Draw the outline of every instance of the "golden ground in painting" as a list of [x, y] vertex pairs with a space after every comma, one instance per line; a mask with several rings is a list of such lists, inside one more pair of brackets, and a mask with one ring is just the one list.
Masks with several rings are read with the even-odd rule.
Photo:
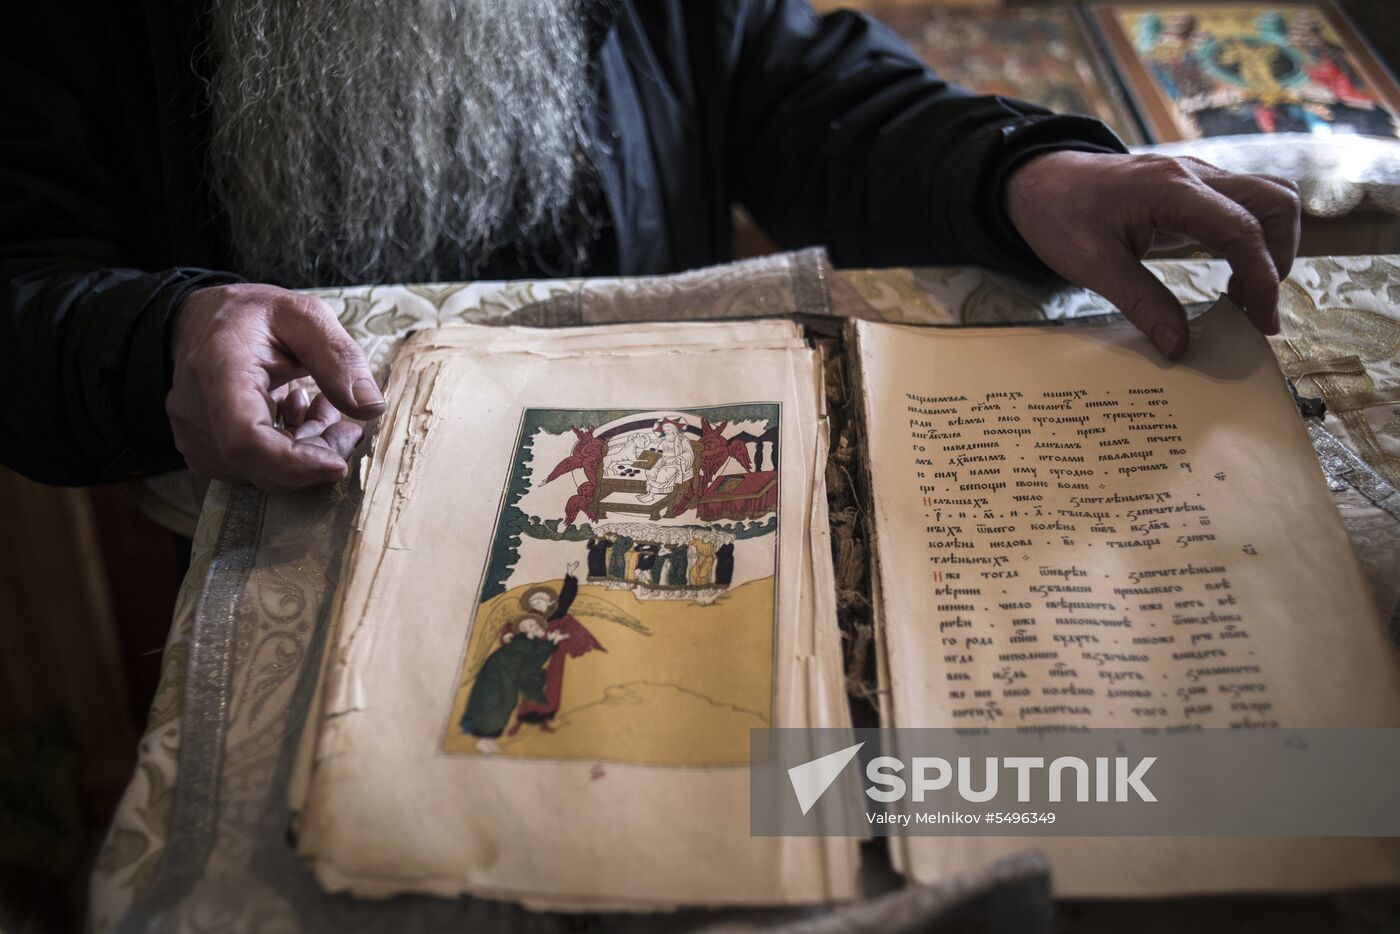
[[[499, 756], [559, 759], [584, 759], [687, 766], [747, 763], [750, 729], [771, 726], [774, 581], [769, 578], [738, 586], [707, 607], [681, 600], [638, 600], [631, 592], [582, 585], [579, 592], [603, 599], [640, 620], [652, 633], [647, 636], [615, 623], [578, 614], [577, 618], [607, 650], [566, 659], [560, 709], [551, 735], [527, 723], [516, 735], [501, 737]], [[462, 671], [443, 748], [451, 754], [475, 753], [475, 738], [461, 733], [458, 726], [470, 691], [469, 671]], [[478, 620], [487, 620], [498, 601], [516, 603], [531, 583], [501, 594], [479, 607]], [[485, 626], [475, 626], [467, 658], [475, 657]]]

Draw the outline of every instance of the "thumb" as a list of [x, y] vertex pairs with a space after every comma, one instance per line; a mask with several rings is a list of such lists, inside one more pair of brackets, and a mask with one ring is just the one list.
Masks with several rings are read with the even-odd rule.
[[1129, 321], [1149, 337], [1156, 348], [1167, 358], [1176, 359], [1185, 352], [1188, 342], [1188, 331], [1185, 313], [1180, 303], [1166, 286], [1148, 271], [1136, 257], [1126, 251], [1105, 264], [1100, 275], [1083, 284], [1097, 291], [1117, 307]]
[[327, 303], [310, 296], [296, 295], [279, 304], [272, 318], [274, 334], [314, 380], [324, 396], [342, 412], [358, 419], [374, 419], [384, 412], [386, 404], [363, 351], [344, 329]]

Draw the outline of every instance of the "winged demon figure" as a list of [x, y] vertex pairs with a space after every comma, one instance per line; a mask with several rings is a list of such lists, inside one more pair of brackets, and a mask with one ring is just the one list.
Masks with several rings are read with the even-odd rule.
[[585, 482], [578, 485], [576, 493], [566, 502], [564, 521], [565, 526], [572, 525], [580, 510], [596, 521], [601, 517], [591, 505], [596, 486], [608, 448], [608, 441], [593, 437], [594, 428], [583, 429], [571, 428], [577, 439], [569, 456], [559, 461], [543, 481], [547, 484], [558, 478], [575, 470], [582, 470], [586, 478]]

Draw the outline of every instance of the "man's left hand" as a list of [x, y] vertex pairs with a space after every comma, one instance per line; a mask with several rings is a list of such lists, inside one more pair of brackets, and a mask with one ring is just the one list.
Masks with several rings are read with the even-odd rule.
[[1279, 283], [1289, 272], [1299, 244], [1300, 204], [1296, 184], [1278, 177], [1232, 174], [1197, 159], [1058, 151], [1035, 157], [1016, 170], [1007, 182], [1006, 203], [1011, 221], [1035, 253], [1050, 268], [1070, 282], [1099, 292], [1145, 333], [1167, 358], [1180, 357], [1188, 342], [1185, 312], [1172, 294], [1141, 262], [1150, 249], [1197, 243], [1226, 258], [1232, 270], [1228, 291], [1265, 335], [1277, 333]]

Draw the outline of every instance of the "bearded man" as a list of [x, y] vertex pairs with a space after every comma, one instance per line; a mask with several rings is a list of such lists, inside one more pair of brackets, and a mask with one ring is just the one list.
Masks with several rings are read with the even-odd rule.
[[[1170, 357], [1185, 350], [1185, 317], [1176, 300], [1138, 261], [1156, 241], [1193, 239], [1225, 255], [1235, 271], [1232, 290], [1262, 331], [1275, 331], [1277, 291], [1297, 249], [1298, 197], [1287, 181], [1225, 173], [1199, 162], [1131, 156], [1102, 124], [945, 84], [884, 27], [851, 12], [819, 17], [800, 0], [182, 0], [102, 4], [55, 0], [14, 6], [0, 41], [0, 321], [0, 460], [41, 481], [85, 484], [181, 467], [281, 490], [342, 477], [360, 427], [340, 417], [375, 418], [385, 407], [365, 358], [322, 302], [287, 289], [357, 283], [536, 276], [667, 273], [729, 258], [731, 201], [739, 200], [783, 248], [825, 243], [837, 265], [974, 263], [1032, 277], [1054, 273], [1105, 294]], [[286, 383], [309, 373], [321, 394], [287, 393]]]

